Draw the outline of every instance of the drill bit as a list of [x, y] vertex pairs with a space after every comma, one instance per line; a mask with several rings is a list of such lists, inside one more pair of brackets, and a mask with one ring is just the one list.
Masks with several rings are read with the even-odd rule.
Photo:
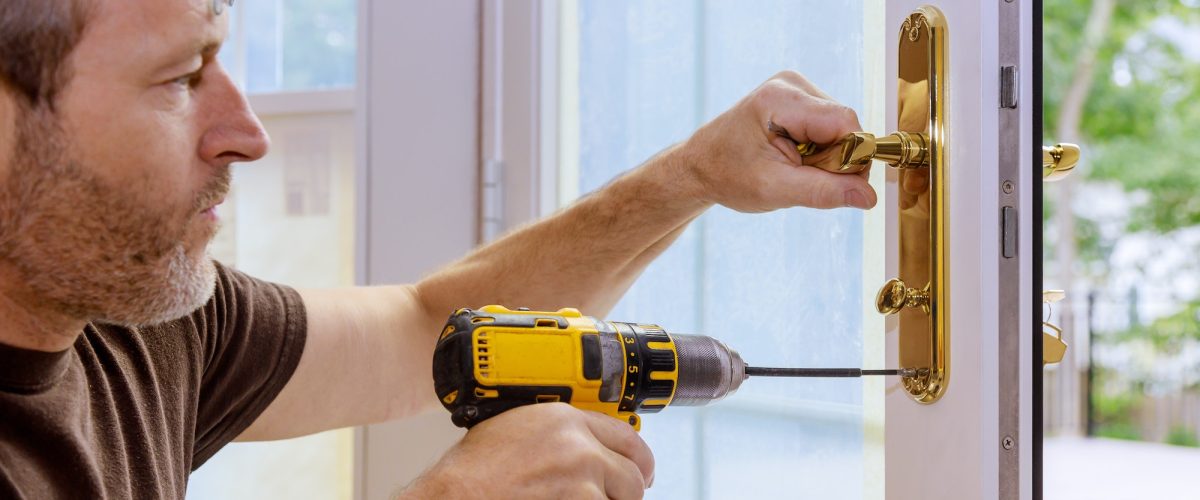
[[884, 375], [898, 375], [906, 377], [911, 377], [917, 375], [917, 370], [912, 368], [890, 369], [882, 369], [874, 370], [854, 368], [779, 368], [746, 366], [745, 374], [749, 376], [792, 377], [854, 377]]

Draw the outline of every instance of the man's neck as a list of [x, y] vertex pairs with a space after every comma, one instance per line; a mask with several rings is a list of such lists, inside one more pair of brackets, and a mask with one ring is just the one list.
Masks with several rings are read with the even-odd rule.
[[86, 321], [68, 316], [44, 304], [39, 304], [38, 300], [13, 293], [9, 281], [0, 276], [0, 344], [26, 349], [50, 352], [62, 351], [71, 347], [83, 330]]

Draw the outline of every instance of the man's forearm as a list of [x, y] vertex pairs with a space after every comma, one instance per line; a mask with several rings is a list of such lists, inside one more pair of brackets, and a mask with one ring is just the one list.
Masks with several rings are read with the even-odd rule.
[[308, 314], [309, 338], [295, 376], [245, 437], [269, 439], [405, 416], [437, 405], [432, 388], [432, 352], [443, 323], [454, 309], [495, 304], [542, 309], [575, 307], [590, 315], [605, 316], [638, 275], [684, 231], [688, 223], [714, 203], [745, 212], [761, 212], [793, 206], [824, 208], [874, 205], [875, 194], [866, 181], [867, 170], [857, 175], [838, 175], [805, 166], [793, 143], [770, 131], [768, 122], [786, 128], [796, 141], [828, 144], [859, 127], [853, 111], [829, 100], [799, 74], [784, 72], [769, 80], [737, 104], [699, 129], [683, 144], [667, 149], [645, 164], [553, 216], [516, 231], [411, 286], [302, 291]]
[[422, 302], [429, 311], [448, 313], [459, 307], [477, 307], [491, 303], [551, 310], [563, 307], [576, 307], [588, 314], [605, 315], [650, 262], [670, 245], [694, 218], [712, 204], [697, 196], [700, 191], [686, 171], [688, 167], [682, 148], [676, 146], [664, 151], [643, 165], [553, 216], [520, 229], [474, 252], [462, 260], [420, 282], [417, 286]]
[[[698, 200], [681, 173], [678, 155], [669, 150], [556, 215], [526, 227], [480, 249], [413, 286], [397, 286], [303, 291], [309, 315], [309, 338], [294, 381], [242, 437], [245, 441], [288, 437], [353, 423], [360, 424], [402, 417], [433, 407], [437, 400], [432, 390], [432, 353], [444, 320], [457, 308], [496, 304], [551, 309], [574, 306], [590, 314], [604, 315], [638, 275], [709, 203]], [[314, 415], [306, 418], [291, 418], [295, 415]]]

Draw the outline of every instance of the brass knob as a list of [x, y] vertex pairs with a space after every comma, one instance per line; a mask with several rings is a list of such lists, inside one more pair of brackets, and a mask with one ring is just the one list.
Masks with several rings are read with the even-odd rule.
[[1059, 180], [1069, 175], [1078, 163], [1080, 155], [1080, 150], [1077, 145], [1068, 143], [1061, 143], [1051, 147], [1042, 147], [1042, 173], [1044, 182], [1051, 182]]
[[881, 313], [887, 315], [895, 314], [905, 308], [921, 308], [924, 312], [929, 313], [929, 288], [919, 289], [907, 287], [903, 281], [897, 278], [893, 278], [883, 285], [877, 294], [876, 301], [877, 310]]

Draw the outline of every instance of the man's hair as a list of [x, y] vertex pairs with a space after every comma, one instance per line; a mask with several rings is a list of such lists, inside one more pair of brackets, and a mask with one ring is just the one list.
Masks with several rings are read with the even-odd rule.
[[82, 36], [91, 0], [3, 0], [5, 5], [0, 10], [0, 83], [25, 100], [23, 104], [33, 107], [47, 106], [52, 110], [56, 95], [69, 79], [68, 57]]

